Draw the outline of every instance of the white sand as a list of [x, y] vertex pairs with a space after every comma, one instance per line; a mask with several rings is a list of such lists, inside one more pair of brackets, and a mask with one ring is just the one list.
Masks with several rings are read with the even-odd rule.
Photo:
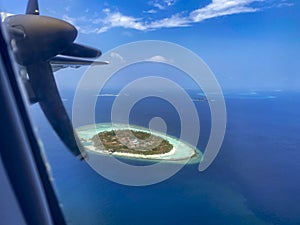
[[[128, 129], [127, 125], [120, 125], [112, 127], [111, 124], [105, 123], [101, 123], [94, 125], [89, 125], [77, 128], [76, 130], [78, 134], [79, 138], [81, 138], [86, 149], [91, 152], [98, 153], [106, 155], [110, 155], [123, 157], [140, 159], [147, 160], [154, 160], [177, 161], [185, 161], [193, 158], [193, 161], [197, 162], [201, 159], [201, 155], [202, 155], [200, 151], [185, 143], [175, 138], [170, 136], [164, 135], [158, 132], [151, 132], [155, 135], [163, 138], [169, 141], [173, 145], [173, 149], [169, 152], [161, 154], [145, 155], [141, 154], [127, 153], [116, 152], [110, 153], [109, 151], [101, 149], [95, 148], [91, 139], [94, 135], [100, 132], [121, 129]], [[142, 127], [134, 126], [130, 126], [129, 130], [130, 129], [140, 131], [144, 131], [148, 132], [150, 131]]]

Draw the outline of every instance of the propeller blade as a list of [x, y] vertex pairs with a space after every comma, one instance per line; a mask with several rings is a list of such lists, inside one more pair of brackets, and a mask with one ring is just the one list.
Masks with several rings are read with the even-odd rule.
[[26, 14], [39, 15], [39, 13], [38, 0], [29, 0], [27, 4], [26, 13]]
[[71, 122], [69, 118], [62, 102], [58, 91], [50, 64], [46, 62], [42, 62], [37, 64], [31, 65], [26, 67], [28, 73], [29, 79], [31, 86], [36, 98], [49, 122], [55, 131], [58, 136], [74, 155], [84, 159], [85, 156], [84, 148], [81, 144], [78, 137], [74, 131]]
[[73, 44], [61, 53], [60, 54], [62, 55], [74, 57], [89, 58], [95, 58], [101, 56], [101, 51], [94, 48], [89, 47], [79, 44], [73, 43]]

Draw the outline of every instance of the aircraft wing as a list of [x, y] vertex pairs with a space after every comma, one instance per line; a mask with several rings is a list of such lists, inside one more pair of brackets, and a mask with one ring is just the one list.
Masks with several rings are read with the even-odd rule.
[[106, 65], [110, 63], [107, 61], [102, 61], [88, 60], [83, 58], [66, 56], [60, 56], [62, 55], [52, 58], [50, 61], [51, 67], [52, 65], [53, 72], [55, 72], [61, 69], [63, 69], [69, 67], [74, 68], [78, 68], [81, 66], [92, 65], [90, 64], [97, 65]]

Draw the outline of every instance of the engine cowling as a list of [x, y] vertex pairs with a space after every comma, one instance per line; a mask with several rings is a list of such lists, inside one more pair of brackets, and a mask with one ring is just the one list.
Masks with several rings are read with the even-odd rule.
[[77, 35], [77, 31], [75, 27], [69, 23], [65, 21], [45, 16], [29, 15], [15, 15], [6, 18], [4, 22], [7, 26], [10, 38], [14, 41], [17, 49], [14, 53], [16, 57], [17, 62], [23, 66], [27, 66], [39, 62], [46, 61], [59, 54], [72, 45]]

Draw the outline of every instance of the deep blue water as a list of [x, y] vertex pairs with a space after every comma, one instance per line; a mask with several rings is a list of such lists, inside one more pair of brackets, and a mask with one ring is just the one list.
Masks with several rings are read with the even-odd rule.
[[[174, 176], [167, 180], [158, 184], [142, 187], [133, 187], [117, 184], [103, 178], [90, 168], [86, 163], [77, 161], [63, 146], [57, 139], [37, 106], [32, 107], [32, 112], [45, 148], [51, 166], [57, 192], [68, 222], [74, 224], [146, 225], [159, 224], [237, 224], [300, 224], [300, 93], [292, 92], [262, 92], [258, 93], [246, 92], [226, 93], [227, 117], [228, 117], [226, 135], [221, 150], [213, 164], [206, 171], [199, 173], [197, 165], [187, 165]], [[168, 133], [175, 136], [180, 134], [179, 130], [178, 115], [173, 107], [160, 99], [150, 98], [137, 104], [133, 110], [130, 117], [131, 123], [145, 126], [153, 116], [162, 116], [168, 125]], [[195, 102], [201, 121], [201, 133], [198, 148], [204, 149], [208, 138], [210, 127], [210, 116], [207, 102]], [[96, 122], [109, 122], [110, 107], [114, 97], [105, 97], [101, 106], [97, 106]], [[69, 100], [64, 103], [71, 114], [72, 93], [62, 93], [62, 97]], [[191, 95], [194, 97], [198, 94], [191, 91]]]

